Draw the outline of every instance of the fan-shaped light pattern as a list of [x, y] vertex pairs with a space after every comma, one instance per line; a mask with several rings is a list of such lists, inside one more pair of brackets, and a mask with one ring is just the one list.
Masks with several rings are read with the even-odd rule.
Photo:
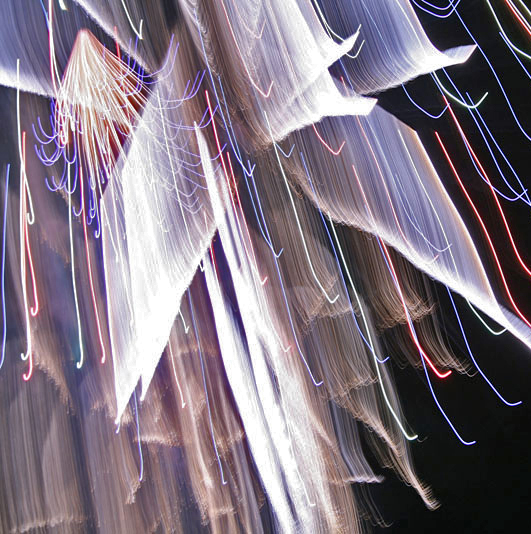
[[77, 36], [68, 65], [64, 72], [56, 97], [54, 120], [61, 148], [67, 145], [73, 136], [77, 137], [75, 145], [80, 152], [80, 158], [86, 168], [91, 188], [101, 194], [101, 174], [111, 179], [117, 159], [120, 154], [123, 141], [131, 132], [135, 124], [140, 118], [139, 111], [145, 106], [144, 87], [143, 81], [137, 73], [101, 44], [88, 30], [81, 30]]
[[128, 50], [132, 57], [151, 72], [157, 72], [163, 62], [172, 35], [171, 26], [175, 21], [177, 15], [170, 7], [171, 3], [159, 0], [147, 2], [132, 0], [71, 0], [69, 6], [82, 8], [92, 20], [96, 24], [108, 34], [116, 39], [122, 48]]

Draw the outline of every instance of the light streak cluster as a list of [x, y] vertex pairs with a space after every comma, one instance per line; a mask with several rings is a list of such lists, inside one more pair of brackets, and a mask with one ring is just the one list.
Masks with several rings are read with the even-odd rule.
[[[433, 509], [439, 504], [414, 469], [409, 445], [426, 431], [409, 425], [393, 380], [393, 368], [414, 367], [432, 395], [434, 412], [463, 445], [472, 445], [482, 436], [469, 436], [465, 415], [450, 413], [438, 395], [456, 375], [476, 370], [495, 396], [512, 408], [509, 384], [497, 384], [484, 371], [460, 315], [470, 314], [489, 336], [507, 331], [531, 348], [531, 315], [506, 272], [516, 266], [529, 278], [531, 271], [510, 214], [513, 202], [531, 206], [527, 188], [482, 111], [493, 99], [527, 143], [531, 138], [502, 77], [461, 15], [462, 1], [388, 0], [211, 0], [4, 0], [0, 7], [0, 83], [6, 87], [2, 111], [13, 140], [2, 154], [3, 215], [1, 284], [3, 336], [0, 366], [0, 412], [5, 441], [0, 459], [1, 531], [122, 532], [361, 532], [370, 520], [384, 523], [370, 500], [355, 498], [352, 486], [382, 481], [381, 468], [363, 454], [366, 446], [381, 466], [390, 467]], [[484, 2], [494, 37], [527, 78], [531, 12], [523, 1]], [[426, 115], [437, 153], [429, 155], [417, 133], [377, 103], [381, 93], [404, 90], [411, 107]], [[442, 20], [456, 18], [471, 42], [441, 52], [432, 45], [416, 14]], [[457, 85], [451, 68], [478, 57], [493, 78], [488, 90], [470, 85], [473, 96]], [[483, 206], [475, 198], [483, 187], [510, 247], [501, 253]], [[447, 342], [436, 297], [448, 294], [449, 319], [461, 342], [455, 346]], [[460, 213], [442, 182], [455, 180], [474, 217]], [[424, 93], [411, 90], [407, 82], [424, 75]], [[480, 234], [488, 246], [471, 237]]]

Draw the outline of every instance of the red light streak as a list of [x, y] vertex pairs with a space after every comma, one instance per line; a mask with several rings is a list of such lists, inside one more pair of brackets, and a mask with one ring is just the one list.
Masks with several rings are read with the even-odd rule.
[[482, 218], [467, 191], [438, 133], [435, 131], [435, 135], [456, 178], [460, 187], [465, 195], [469, 203], [472, 208], [486, 238], [502, 280], [503, 285], [510, 302], [519, 317], [531, 328], [531, 323], [522, 313], [516, 304], [509, 288], [500, 262], [491, 238], [487, 230]]
[[511, 231], [504, 213], [502, 206], [487, 174], [478, 158], [472, 148], [453, 111], [451, 107], [445, 98], [450, 113], [465, 143], [473, 157], [476, 163], [480, 169], [483, 176], [488, 185], [497, 206], [497, 208], [501, 216], [512, 247], [518, 261], [527, 274], [531, 277], [531, 270], [522, 259], [517, 248]]
[[[452, 373], [451, 369], [442, 374], [435, 366], [420, 344], [413, 327], [398, 278], [391, 258], [385, 243], [378, 236], [378, 240], [382, 246], [383, 249], [391, 270], [406, 318], [411, 339], [428, 365], [437, 376], [442, 379], [447, 377]], [[362, 194], [366, 206], [371, 218], [374, 218], [369, 206], [366, 196], [353, 164], [352, 168]]]
[[313, 129], [321, 143], [324, 145], [327, 150], [335, 156], [338, 156], [341, 152], [346, 142], [345, 139], [337, 150], [333, 150], [326, 142], [319, 133], [317, 129], [316, 128], [315, 124], [312, 124]]

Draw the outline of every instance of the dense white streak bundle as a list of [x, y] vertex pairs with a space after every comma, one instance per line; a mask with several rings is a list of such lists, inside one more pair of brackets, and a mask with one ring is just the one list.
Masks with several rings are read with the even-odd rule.
[[[17, 79], [16, 75], [17, 59], [20, 59], [20, 90], [51, 97], [53, 92], [50, 74], [48, 47], [48, 34], [46, 20], [39, 2], [34, 2], [30, 0], [22, 0], [18, 1], [6, 0], [0, 4], [0, 48], [2, 52], [0, 56], [0, 83], [9, 87], [17, 88]], [[14, 20], [24, 20], [26, 24], [14, 25]], [[77, 33], [77, 28], [72, 28], [74, 37]]]
[[[206, 259], [205, 274], [212, 302], [225, 368], [243, 420], [243, 424], [265, 488], [271, 500], [275, 514], [283, 532], [320, 532], [322, 527], [318, 512], [333, 530], [335, 510], [331, 503], [323, 456], [316, 443], [315, 430], [300, 396], [306, 388], [297, 375], [286, 371], [284, 361], [286, 357], [272, 331], [272, 324], [263, 286], [253, 273], [243, 244], [244, 236], [239, 234], [234, 212], [230, 210], [229, 192], [222, 176], [218, 178], [219, 188], [215, 181], [204, 140], [199, 137], [198, 142], [216, 220], [229, 267], [244, 330], [247, 350], [243, 344], [220, 294], [210, 259]], [[277, 386], [272, 381], [274, 375]]]
[[[381, 440], [375, 447], [385, 460], [393, 465], [404, 479], [416, 489], [429, 506], [435, 505], [429, 492], [419, 481], [412, 467], [404, 436], [407, 432], [392, 381], [386, 368], [377, 362], [382, 355], [375, 335], [371, 308], [377, 308], [374, 302], [370, 307], [362, 303], [352, 279], [342, 282], [341, 267], [324, 245], [328, 239], [319, 213], [305, 196], [290, 194], [291, 185], [284, 180], [288, 167], [293, 168], [291, 158], [270, 156], [271, 171], [266, 160], [261, 160], [254, 177], [258, 186], [258, 192], [272, 244], [277, 248], [282, 244], [282, 254], [278, 260], [279, 273], [269, 245], [261, 244], [260, 264], [269, 275], [267, 287], [272, 299], [270, 306], [274, 313], [273, 325], [286, 348], [275, 373], [281, 389], [285, 388], [285, 398], [306, 397], [304, 413], [315, 412], [303, 429], [316, 424], [318, 433], [327, 437], [326, 455], [330, 456], [335, 444], [330, 416], [319, 400], [323, 394], [330, 398], [334, 421], [341, 430], [335, 429], [341, 452], [332, 456], [329, 478], [339, 477], [336, 487], [346, 480], [373, 481], [378, 480], [368, 465], [361, 449], [356, 447], [357, 439], [356, 429], [339, 412], [338, 405], [363, 423]], [[320, 387], [300, 388], [296, 394], [294, 379], [301, 371], [309, 384], [311, 372], [324, 382]], [[289, 421], [299, 421], [306, 416], [297, 410], [300, 404], [283, 407]], [[362, 253], [364, 263], [379, 271], [380, 265], [373, 266], [365, 249]], [[305, 176], [300, 168], [290, 172], [290, 177]], [[297, 458], [302, 467], [308, 455], [302, 454]], [[296, 212], [300, 225], [300, 232], [294, 222]], [[303, 357], [308, 361], [309, 367], [302, 366]], [[351, 241], [353, 247], [361, 244]], [[343, 461], [347, 468], [342, 472]]]
[[[352, 225], [379, 236], [395, 248], [421, 270], [464, 296], [500, 324], [506, 327], [527, 345], [531, 347], [531, 334], [524, 323], [498, 305], [475, 247], [468, 231], [438, 176], [416, 133], [381, 108], [376, 107], [369, 117], [358, 118], [344, 117], [325, 120], [318, 126], [330, 144], [335, 147], [347, 140], [339, 156], [331, 156], [310, 129], [297, 132], [292, 137], [304, 150], [309, 166], [318, 176], [326, 170], [327, 179], [317, 183], [315, 187], [320, 209], [330, 214], [337, 221]], [[300, 176], [300, 184], [311, 199], [314, 195], [305, 176]]]
[[228, 309], [218, 288], [210, 259], [206, 257], [205, 262], [205, 274], [219, 337], [220, 348], [228, 378], [234, 393], [236, 401], [248, 436], [250, 448], [252, 452], [265, 489], [275, 511], [275, 517], [283, 532], [294, 532], [295, 528], [293, 518], [289, 508], [288, 499], [276, 461], [274, 448], [261, 407], [255, 385], [252, 379], [252, 374], [240, 336], [234, 325]]
[[[360, 51], [355, 59], [344, 58], [343, 63], [354, 88], [360, 94], [375, 93], [406, 82], [420, 75], [448, 66], [465, 62], [473, 51], [475, 46], [462, 46], [440, 52], [430, 42], [408, 0], [341, 0], [332, 3], [324, 2], [320, 12], [323, 23], [331, 35], [348, 35], [361, 26], [359, 41], [365, 41], [361, 49], [356, 47], [353, 53]], [[317, 0], [313, 0], [315, 5], [322, 4]]]
[[182, 104], [169, 97], [169, 90], [164, 83], [159, 83], [147, 104], [120, 172], [115, 172], [104, 194], [101, 206], [107, 295], [114, 366], [118, 419], [123, 412], [138, 381], [141, 376], [143, 397], [167, 342], [171, 327], [178, 312], [182, 295], [190, 283], [215, 230], [206, 200], [204, 179], [198, 171], [199, 158], [191, 152], [194, 144], [189, 142], [194, 131], [180, 126], [182, 118]]
[[[212, 3], [211, 14], [228, 25], [218, 37], [234, 52], [222, 60], [237, 65], [235, 71], [255, 88], [259, 105], [271, 115], [274, 134], [278, 128], [273, 111], [278, 111], [278, 104], [282, 103], [287, 113], [290, 100], [343, 55], [343, 64], [357, 93], [364, 94], [379, 92], [440, 68], [465, 62], [473, 51], [475, 46], [462, 46], [439, 52], [429, 40], [408, 0], [383, 0], [378, 2], [343, 0], [329, 4], [314, 0], [274, 2], [246, 2], [226, 0]], [[161, 38], [158, 20], [164, 13], [162, 2], [153, 2], [147, 5], [138, 0], [115, 2], [108, 0], [73, 0], [80, 6], [110, 35], [115, 35], [114, 27], [119, 28], [117, 40], [129, 50], [139, 35], [143, 38], [130, 54], [153, 69], [160, 59], [161, 46], [165, 41]], [[188, 24], [193, 27], [197, 15], [210, 8], [195, 0], [173, 0], [180, 11], [189, 17]], [[363, 104], [355, 99], [350, 103], [343, 103], [343, 114], [363, 113], [370, 109], [369, 103]], [[303, 103], [298, 103], [298, 109], [289, 110], [294, 119], [297, 110], [302, 125], [310, 123], [315, 110], [306, 110]], [[272, 82], [273, 91], [271, 105], [263, 99]], [[283, 137], [281, 132], [284, 127], [278, 130], [278, 137]], [[353, 105], [358, 107], [357, 111], [350, 110]]]
[[[352, 94], [347, 98], [342, 97], [328, 70], [330, 66], [351, 49], [356, 41], [357, 35], [350, 36], [343, 44], [336, 44], [327, 36], [309, 2], [290, 0], [280, 2], [268, 1], [255, 6], [251, 3], [222, 0], [207, 12], [201, 2], [184, 2], [183, 10], [188, 13], [188, 25], [202, 33], [202, 40], [197, 46], [205, 48], [212, 69], [218, 72], [220, 59], [213, 55], [212, 47], [220, 45], [212, 42], [212, 36], [208, 32], [209, 22], [205, 20], [215, 16], [216, 25], [223, 25], [225, 31], [216, 36], [222, 43], [223, 48], [233, 52], [221, 59], [225, 69], [234, 74], [233, 84], [253, 90], [256, 100], [250, 101], [255, 113], [256, 128], [261, 128], [261, 135], [267, 140], [270, 127], [276, 139], [281, 139], [291, 131], [319, 120], [323, 115], [368, 114], [375, 104], [374, 100]], [[257, 27], [249, 28], [247, 21], [254, 21]], [[264, 114], [268, 117], [270, 126], [264, 121]]]
[[220, 349], [228, 379], [232, 389], [248, 436], [249, 444], [265, 489], [275, 511], [276, 520], [284, 532], [294, 532], [294, 524], [281, 476], [277, 463], [274, 446], [262, 410], [255, 384], [252, 378], [252, 370], [248, 361], [245, 349], [241, 341], [239, 333], [235, 327], [228, 308], [218, 287], [209, 257], [204, 262], [206, 279], [219, 338]]

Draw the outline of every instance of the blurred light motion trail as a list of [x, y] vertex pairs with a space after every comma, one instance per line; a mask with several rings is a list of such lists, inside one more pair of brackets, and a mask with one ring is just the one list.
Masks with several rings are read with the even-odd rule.
[[[2, 151], [2, 353], [0, 361], [0, 532], [79, 533], [213, 532], [356, 533], [387, 525], [367, 487], [381, 484], [388, 467], [432, 510], [440, 506], [427, 471], [418, 476], [410, 449], [419, 450], [430, 429], [416, 424], [416, 406], [400, 402], [402, 377], [413, 372], [420, 391], [428, 391], [431, 414], [464, 451], [483, 440], [469, 429], [481, 403], [447, 400], [454, 384], [475, 380], [507, 410], [522, 404], [509, 384], [490, 375], [482, 353], [474, 348], [473, 324], [502, 347], [504, 332], [531, 349], [531, 307], [520, 287], [531, 278], [530, 255], [513, 211], [530, 209], [531, 203], [518, 151], [529, 151], [529, 125], [517, 91], [529, 91], [531, 11], [522, 1], [478, 2], [476, 8], [488, 23], [479, 34], [465, 2], [412, 0], [151, 0], [3, 0], [0, 4], [0, 72], [2, 127], [6, 138]], [[431, 29], [452, 20], [467, 38], [442, 51], [433, 45], [420, 20], [432, 17]], [[498, 116], [511, 125], [511, 144], [493, 128]], [[404, 122], [408, 115], [421, 119], [421, 134]], [[518, 72], [518, 89], [506, 72]]]

